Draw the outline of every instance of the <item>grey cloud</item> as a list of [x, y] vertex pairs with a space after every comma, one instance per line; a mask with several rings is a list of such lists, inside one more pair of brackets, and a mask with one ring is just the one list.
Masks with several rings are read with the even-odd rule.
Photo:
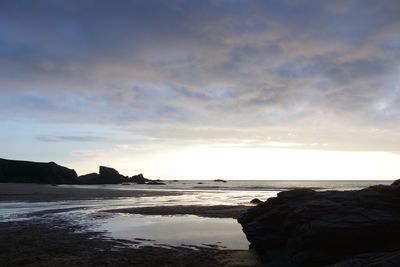
[[95, 136], [36, 136], [36, 139], [43, 142], [102, 142], [109, 141], [109, 139], [103, 137]]
[[[315, 123], [322, 136], [327, 136], [325, 129], [332, 128], [331, 122], [323, 120], [329, 115], [340, 118], [339, 125], [355, 124], [367, 128], [375, 126], [384, 129], [389, 129], [391, 124], [400, 122], [397, 87], [400, 55], [400, 41], [396, 30], [400, 27], [398, 15], [399, 5], [394, 1], [276, 1], [155, 1], [122, 1], [117, 4], [107, 1], [37, 1], [33, 3], [16, 1], [2, 1], [0, 11], [0, 61], [1, 117], [20, 117], [38, 121], [107, 124], [111, 127], [130, 126], [138, 124], [183, 124], [191, 128], [201, 124], [204, 128], [235, 127], [283, 127], [288, 131], [301, 129]], [[180, 135], [171, 127], [166, 127], [171, 133], [162, 132], [165, 136]], [[353, 142], [342, 137], [340, 143]], [[202, 138], [203, 131], [192, 133]], [[264, 130], [256, 137], [262, 140]]]

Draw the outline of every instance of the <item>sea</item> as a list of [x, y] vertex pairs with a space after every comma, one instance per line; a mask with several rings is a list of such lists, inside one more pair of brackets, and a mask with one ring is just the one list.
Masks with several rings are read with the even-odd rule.
[[50, 202], [0, 202], [0, 221], [37, 220], [43, 220], [47, 222], [53, 222], [65, 221], [75, 225], [80, 225], [83, 231], [93, 231], [101, 234], [106, 238], [111, 238], [126, 241], [126, 245], [137, 248], [149, 246], [172, 248], [179, 247], [190, 249], [212, 248], [221, 249], [248, 249], [249, 243], [241, 230], [241, 226], [235, 219], [227, 218], [207, 218], [190, 215], [179, 215], [169, 216], [114, 213], [107, 212], [107, 210], [134, 207], [169, 206], [178, 205], [247, 205], [251, 206], [250, 201], [255, 198], [264, 201], [271, 197], [275, 197], [279, 192], [299, 188], [309, 188], [317, 191], [336, 190], [356, 190], [379, 184], [389, 185], [394, 181], [351, 180], [323, 181], [281, 181], [273, 180], [269, 181], [209, 180], [166, 180], [164, 185], [145, 185], [129, 184], [107, 185], [58, 185], [59, 187], [86, 188], [107, 188], [111, 190], [136, 190], [177, 191], [176, 195], [129, 197], [109, 199], [74, 200]]

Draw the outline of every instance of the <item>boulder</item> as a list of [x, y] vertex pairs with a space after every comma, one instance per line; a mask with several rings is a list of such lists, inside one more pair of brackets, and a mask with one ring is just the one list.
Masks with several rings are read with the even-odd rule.
[[255, 198], [251, 200], [250, 203], [252, 204], [256, 204], [257, 205], [263, 203], [263, 201], [259, 200], [261, 199]]
[[400, 250], [400, 187], [395, 184], [391, 186], [378, 185], [357, 191], [334, 191], [318, 192], [308, 189], [299, 189], [282, 192], [275, 197], [250, 209], [238, 219], [250, 243], [250, 247], [256, 250], [264, 262], [271, 266], [322, 266], [337, 263], [358, 255], [373, 253], [388, 253]]
[[76, 182], [77, 174], [75, 170], [64, 167], [52, 162], [45, 163], [41, 162], [22, 161], [16, 160], [0, 159], [0, 182], [25, 183], [59, 184], [72, 184]]

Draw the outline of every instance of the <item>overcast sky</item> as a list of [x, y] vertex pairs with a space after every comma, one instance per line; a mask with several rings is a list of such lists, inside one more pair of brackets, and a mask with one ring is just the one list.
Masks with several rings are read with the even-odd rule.
[[44, 161], [54, 161], [76, 169], [80, 174], [96, 171], [99, 164], [112, 166], [129, 175], [141, 172], [152, 178], [215, 178], [256, 179], [393, 179], [400, 174], [400, 4], [397, 0], [340, 0], [336, 1], [276, 0], [218, 0], [66, 1], [59, 0], [39, 1], [1, 0], [0, 5], [0, 157]]

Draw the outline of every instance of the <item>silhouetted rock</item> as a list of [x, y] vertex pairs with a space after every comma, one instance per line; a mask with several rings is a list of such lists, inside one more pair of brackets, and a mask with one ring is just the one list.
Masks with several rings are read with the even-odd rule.
[[400, 186], [400, 179], [396, 180], [390, 185], [393, 186]]
[[129, 182], [140, 184], [144, 184], [148, 181], [149, 181], [148, 179], [144, 178], [143, 174], [137, 174], [139, 175], [135, 175], [130, 178], [129, 177]]
[[97, 173], [90, 173], [88, 174], [79, 176], [77, 180], [78, 183], [85, 184], [94, 184], [98, 182], [99, 178], [99, 174]]
[[147, 179], [141, 174], [136, 175], [129, 177], [122, 175], [116, 170], [113, 168], [103, 166], [99, 166], [99, 174], [95, 173], [92, 173], [80, 176], [77, 179], [79, 184], [128, 184], [132, 183], [143, 184], [151, 180]]
[[[389, 253], [400, 250], [400, 187], [396, 181], [392, 186], [377, 185], [358, 191], [334, 191], [318, 192], [308, 189], [299, 189], [277, 193], [277, 197], [271, 198], [255, 207], [250, 209], [238, 219], [251, 245], [269, 266], [322, 266], [343, 261], [340, 266], [366, 266], [358, 255], [370, 253]], [[358, 265], [344, 265], [347, 259], [353, 258], [353, 262], [362, 262]], [[400, 266], [400, 265], [378, 265], [382, 266]]]
[[214, 182], [219, 182], [226, 183], [228, 182], [222, 179], [215, 179]]
[[123, 177], [118, 171], [113, 168], [102, 166], [100, 166], [99, 169], [99, 175], [102, 177], [113, 180], [117, 180], [123, 178]]
[[0, 159], [0, 182], [27, 183], [57, 184], [72, 184], [76, 182], [77, 175], [75, 170], [64, 167], [57, 164], [53, 162], [46, 163], [14, 160]]
[[253, 204], [258, 204], [256, 205], [263, 203], [263, 201], [259, 200], [261, 199], [255, 198], [251, 200], [250, 203]]
[[78, 177], [78, 182], [81, 184], [117, 184], [121, 183], [128, 182], [128, 177], [122, 175], [116, 170], [112, 168], [103, 166], [99, 166], [99, 174], [95, 173], [93, 173], [81, 176]]

